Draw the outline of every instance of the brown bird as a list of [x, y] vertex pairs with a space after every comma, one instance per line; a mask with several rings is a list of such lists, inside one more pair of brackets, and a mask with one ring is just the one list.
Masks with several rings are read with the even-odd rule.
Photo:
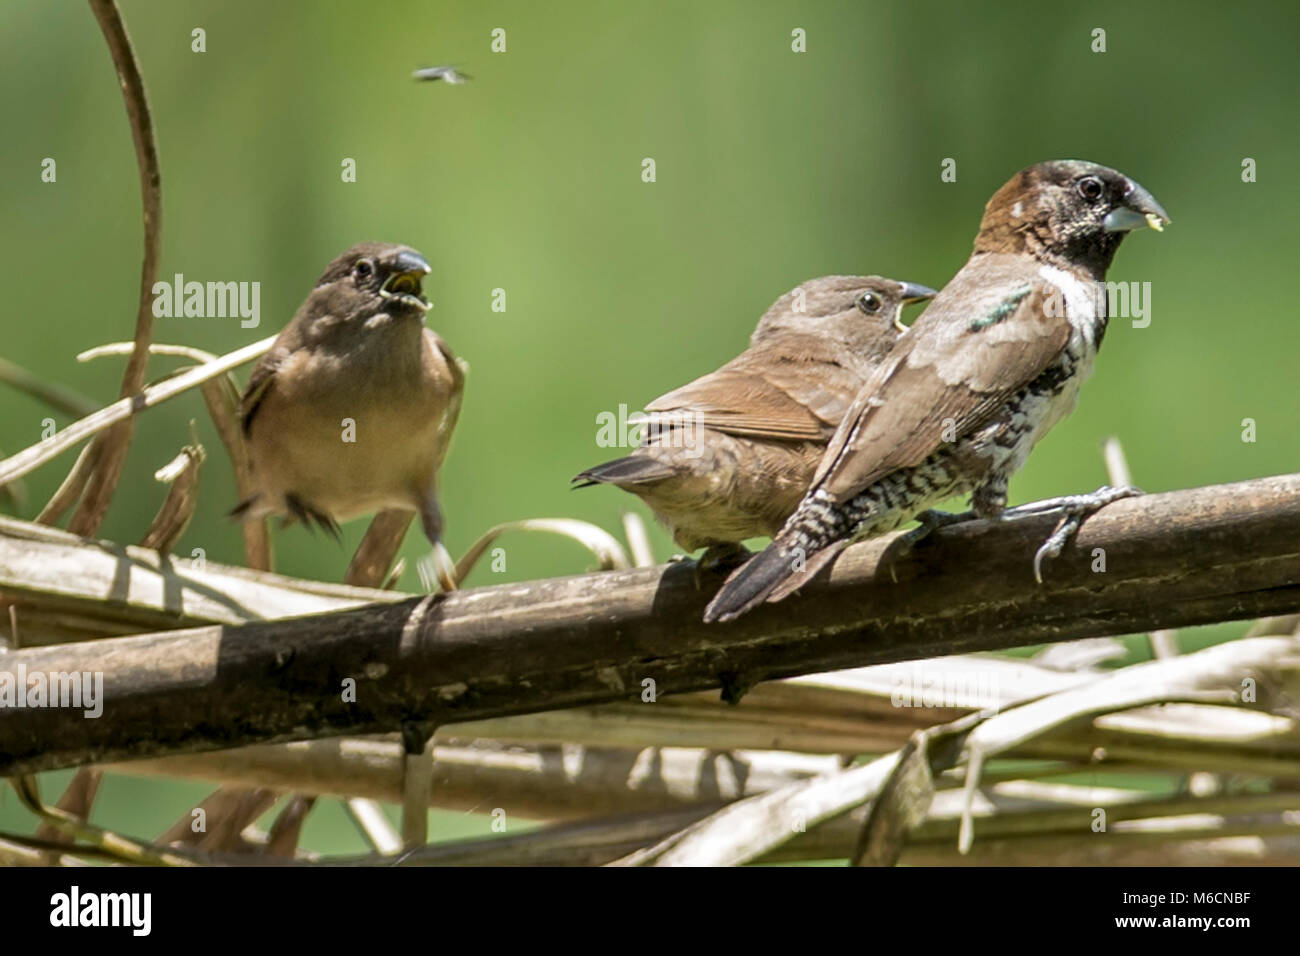
[[[766, 601], [778, 601], [804, 584], [856, 538], [884, 534], [919, 516], [924, 524], [911, 539], [955, 518], [928, 510], [951, 496], [971, 494], [972, 514], [984, 518], [1015, 516], [1006, 510], [1009, 478], [1024, 464], [1036, 442], [1074, 408], [1081, 384], [1090, 374], [1107, 326], [1105, 277], [1120, 243], [1130, 231], [1149, 226], [1160, 230], [1170, 218], [1147, 190], [1117, 170], [1089, 162], [1066, 160], [1036, 164], [1017, 173], [988, 201], [970, 258], [864, 385], [827, 449], [805, 498], [769, 547], [733, 574], [706, 610], [705, 621], [727, 621]], [[1057, 529], [1037, 551], [1032, 569], [1040, 581], [1042, 561], [1059, 555], [1085, 515], [1137, 489], [1106, 489], [1015, 509], [1020, 515], [1057, 507], [1064, 513]]]
[[460, 411], [464, 381], [463, 369], [447, 345], [423, 323], [429, 305], [420, 285], [431, 268], [414, 248], [386, 243], [360, 243], [337, 257], [325, 270], [301, 307], [254, 369], [241, 401], [240, 414], [256, 490], [231, 513], [242, 520], [276, 514], [321, 527], [337, 537], [337, 523], [384, 508], [417, 511], [430, 543], [440, 542], [443, 522], [437, 495], [439, 471]]
[[805, 494], [826, 445], [865, 379], [885, 356], [903, 329], [898, 318], [904, 305], [929, 299], [936, 292], [923, 286], [880, 277], [827, 276], [805, 282], [776, 301], [759, 322], [748, 349], [721, 368], [651, 402], [642, 445], [628, 456], [585, 470], [573, 479], [583, 487], [598, 483], [611, 483], [641, 498], [670, 530], [676, 542], [688, 552], [707, 546], [701, 565], [729, 564], [749, 553], [738, 542], [778, 531]]

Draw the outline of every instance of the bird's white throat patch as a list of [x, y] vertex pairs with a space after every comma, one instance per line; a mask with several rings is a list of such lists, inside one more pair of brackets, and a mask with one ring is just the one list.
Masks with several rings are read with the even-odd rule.
[[[1090, 341], [1093, 337], [1092, 332], [1100, 316], [1098, 310], [1098, 290], [1105, 288], [1098, 283], [1080, 278], [1064, 270], [1048, 265], [1042, 265], [1039, 270], [1039, 276], [1059, 291], [1059, 300], [1064, 306], [1065, 317], [1075, 331], [1085, 333]], [[1053, 307], [1050, 298], [1046, 307]]]

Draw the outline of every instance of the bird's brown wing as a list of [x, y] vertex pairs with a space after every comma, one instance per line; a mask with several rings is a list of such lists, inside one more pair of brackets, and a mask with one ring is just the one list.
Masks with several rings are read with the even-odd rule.
[[[252, 420], [275, 381], [275, 376], [285, 362], [306, 343], [307, 335], [302, 314], [312, 300], [309, 298], [291, 323], [282, 330], [270, 348], [256, 364], [241, 397], [238, 413], [244, 436], [249, 435]], [[327, 324], [329, 319], [320, 319], [321, 326]]]
[[458, 359], [447, 344], [432, 330], [426, 328], [424, 334], [430, 345], [443, 359], [451, 376], [451, 396], [439, 427], [440, 449], [438, 460], [434, 468], [440, 469], [450, 443], [450, 438], [457, 424], [462, 405], [465, 376], [468, 367]]
[[663, 396], [646, 406], [652, 420], [676, 421], [679, 415], [685, 417], [688, 425], [705, 427], [739, 436], [785, 440], [823, 440], [830, 434], [826, 424], [784, 390], [761, 375], [753, 372], [724, 368]]
[[249, 436], [253, 418], [272, 384], [280, 363], [285, 355], [274, 345], [272, 350], [263, 356], [254, 369], [240, 399], [238, 414], [244, 436]]
[[777, 440], [827, 440], [833, 433], [858, 391], [861, 376], [835, 361], [835, 346], [813, 337], [787, 338], [749, 349], [723, 367], [661, 397], [645, 407], [652, 417], [688, 413], [696, 424], [738, 436]]
[[[975, 309], [959, 295], [953, 295], [947, 308], [939, 300], [901, 340], [884, 364], [868, 379], [832, 440], [814, 478], [813, 488], [824, 490], [836, 501], [848, 500], [896, 469], [917, 466], [951, 439], [980, 426], [1000, 404], [1043, 372], [1066, 346], [1071, 329], [1055, 288], [1039, 280], [1008, 283], [995, 290], [983, 289]], [[957, 319], [950, 310], [959, 306], [966, 314]]]
[[765, 363], [762, 372], [763, 379], [810, 413], [821, 423], [823, 440], [828, 439], [835, 431], [851, 406], [863, 382], [862, 359], [857, 370], [839, 362], [835, 353], [842, 348], [825, 342], [817, 342], [801, 348], [798, 352], [784, 355], [778, 360]]

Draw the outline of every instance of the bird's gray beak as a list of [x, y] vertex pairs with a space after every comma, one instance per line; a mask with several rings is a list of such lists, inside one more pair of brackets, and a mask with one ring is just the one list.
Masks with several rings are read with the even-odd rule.
[[1102, 222], [1106, 232], [1126, 232], [1149, 226], [1157, 231], [1162, 231], [1164, 226], [1172, 221], [1164, 210], [1151, 194], [1137, 183], [1130, 181], [1123, 200], [1124, 204], [1110, 212]]
[[931, 299], [938, 294], [936, 291], [928, 287], [919, 284], [908, 282], [902, 282], [902, 293], [901, 298], [904, 304], [911, 304]]
[[[932, 299], [937, 294], [935, 290], [919, 284], [904, 281], [899, 283], [901, 287], [900, 301], [904, 306]], [[908, 328], [902, 321], [902, 307], [895, 311], [893, 326], [900, 333], [906, 332]]]
[[421, 277], [430, 273], [431, 268], [423, 257], [413, 251], [403, 250], [398, 253], [393, 261], [392, 272], [400, 274], [409, 274], [418, 273]]

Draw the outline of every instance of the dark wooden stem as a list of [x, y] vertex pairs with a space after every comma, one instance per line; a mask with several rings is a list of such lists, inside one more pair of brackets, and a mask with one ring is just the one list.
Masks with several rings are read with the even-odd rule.
[[434, 725], [720, 687], [870, 664], [1283, 614], [1300, 609], [1300, 474], [1121, 500], [1085, 521], [1076, 541], [1046, 567], [1046, 584], [1033, 583], [1032, 553], [1057, 522], [1053, 513], [1007, 522], [971, 522], [942, 529], [907, 556], [897, 556], [892, 536], [852, 547], [802, 594], [724, 625], [702, 624], [701, 613], [716, 586], [697, 589], [690, 563], [488, 587], [298, 618], [25, 649], [0, 656], [0, 671], [103, 673], [103, 716], [89, 720], [76, 708], [0, 708], [0, 775], [278, 741], [395, 731], [413, 720]]

